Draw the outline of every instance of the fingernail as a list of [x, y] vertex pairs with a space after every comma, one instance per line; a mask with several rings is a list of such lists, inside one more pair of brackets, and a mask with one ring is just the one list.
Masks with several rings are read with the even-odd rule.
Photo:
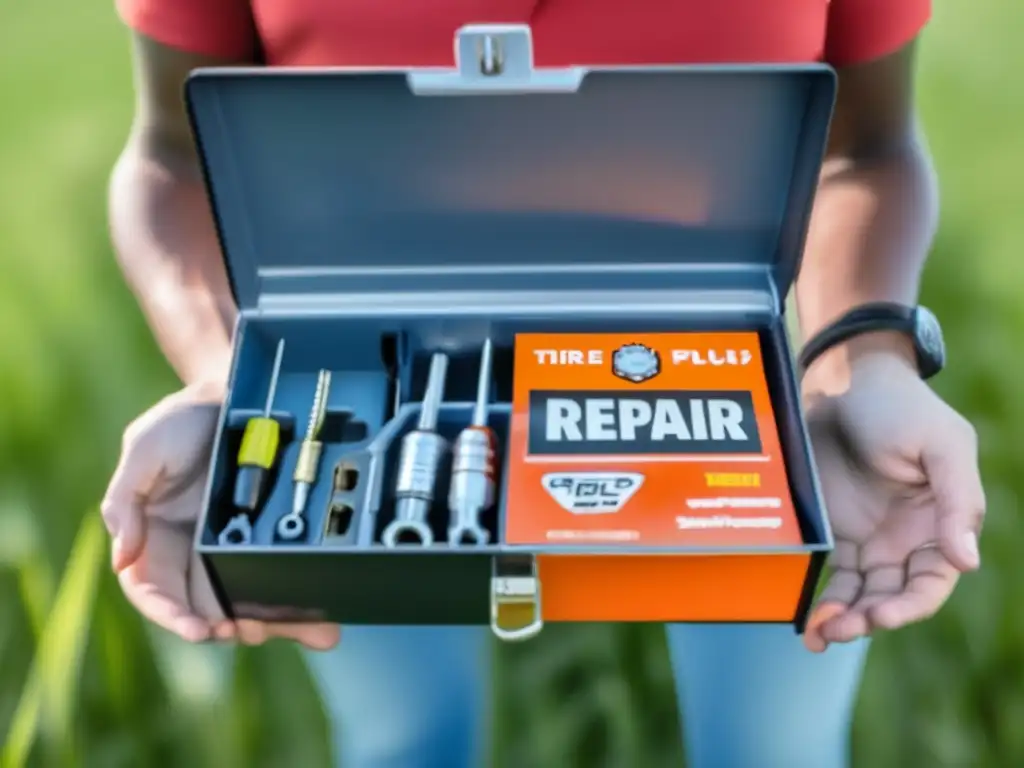
[[967, 553], [972, 564], [976, 567], [980, 564], [980, 554], [978, 542], [976, 535], [971, 532], [969, 532], [964, 535], [964, 545], [966, 553]]

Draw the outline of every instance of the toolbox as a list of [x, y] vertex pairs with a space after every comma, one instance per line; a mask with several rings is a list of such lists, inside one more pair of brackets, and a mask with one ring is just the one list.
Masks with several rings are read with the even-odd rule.
[[835, 74], [825, 65], [534, 68], [528, 27], [485, 25], [457, 31], [454, 69], [323, 70], [213, 69], [192, 73], [185, 94], [239, 314], [229, 391], [216, 437], [196, 545], [226, 611], [234, 617], [386, 625], [488, 625], [504, 640], [532, 638], [546, 622], [633, 621], [803, 623], [832, 538], [813, 467], [784, 316], [784, 300], [797, 273], [834, 102]]

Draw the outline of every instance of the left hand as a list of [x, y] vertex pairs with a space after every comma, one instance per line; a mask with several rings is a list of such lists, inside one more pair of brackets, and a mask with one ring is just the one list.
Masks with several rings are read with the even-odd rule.
[[980, 567], [978, 540], [985, 511], [985, 498], [978, 468], [977, 443], [974, 428], [936, 395], [904, 357], [884, 353], [864, 357], [851, 364], [849, 387], [840, 395], [814, 397], [808, 407], [808, 422], [822, 487], [835, 540], [827, 584], [809, 620], [804, 642], [811, 651], [822, 652], [833, 642], [849, 642], [868, 635], [875, 629], [893, 629], [933, 616], [950, 596], [961, 574]]

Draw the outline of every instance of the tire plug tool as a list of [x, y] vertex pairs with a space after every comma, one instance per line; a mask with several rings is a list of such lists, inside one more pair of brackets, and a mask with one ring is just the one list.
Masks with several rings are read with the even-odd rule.
[[316, 481], [319, 469], [323, 445], [319, 438], [325, 420], [331, 376], [329, 370], [321, 370], [319, 373], [306, 432], [301, 444], [293, 476], [294, 488], [292, 511], [279, 519], [275, 530], [279, 538], [286, 541], [293, 541], [302, 537], [306, 530], [305, 513], [311, 490]]
[[276, 459], [280, 438], [280, 424], [271, 415], [283, 358], [284, 340], [279, 340], [277, 347], [263, 416], [252, 417], [246, 425], [238, 456], [238, 468], [233, 498], [234, 506], [247, 511], [233, 517], [219, 535], [220, 545], [232, 545], [249, 544], [252, 539], [252, 521], [249, 515], [255, 512], [271, 469]]
[[238, 456], [238, 474], [235, 487], [234, 502], [236, 507], [254, 512], [258, 505], [271, 470], [276, 460], [280, 441], [280, 424], [271, 415], [279, 379], [284, 349], [284, 340], [278, 343], [263, 415], [249, 419], [245, 429]]
[[447, 371], [448, 357], [441, 353], [435, 353], [431, 360], [427, 386], [422, 404], [417, 428], [403, 438], [399, 460], [395, 493], [396, 503], [396, 517], [385, 529], [382, 539], [385, 546], [394, 547], [406, 544], [429, 546], [433, 543], [433, 534], [428, 522], [429, 513], [434, 501], [438, 472], [447, 447], [447, 441], [436, 431], [440, 406], [442, 401]]
[[496, 486], [497, 442], [494, 431], [487, 426], [488, 406], [492, 374], [492, 343], [488, 338], [482, 349], [476, 397], [471, 424], [458, 435], [452, 449], [452, 472], [448, 500], [451, 519], [447, 540], [451, 546], [488, 544], [489, 532], [480, 525], [480, 515], [493, 506]]

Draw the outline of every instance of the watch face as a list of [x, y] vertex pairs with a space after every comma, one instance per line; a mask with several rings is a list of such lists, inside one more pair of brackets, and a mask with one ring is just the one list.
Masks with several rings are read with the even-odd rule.
[[944, 367], [945, 361], [945, 347], [940, 324], [934, 313], [922, 306], [918, 306], [914, 314], [914, 338], [920, 354], [925, 360], [932, 373], [936, 373]]

